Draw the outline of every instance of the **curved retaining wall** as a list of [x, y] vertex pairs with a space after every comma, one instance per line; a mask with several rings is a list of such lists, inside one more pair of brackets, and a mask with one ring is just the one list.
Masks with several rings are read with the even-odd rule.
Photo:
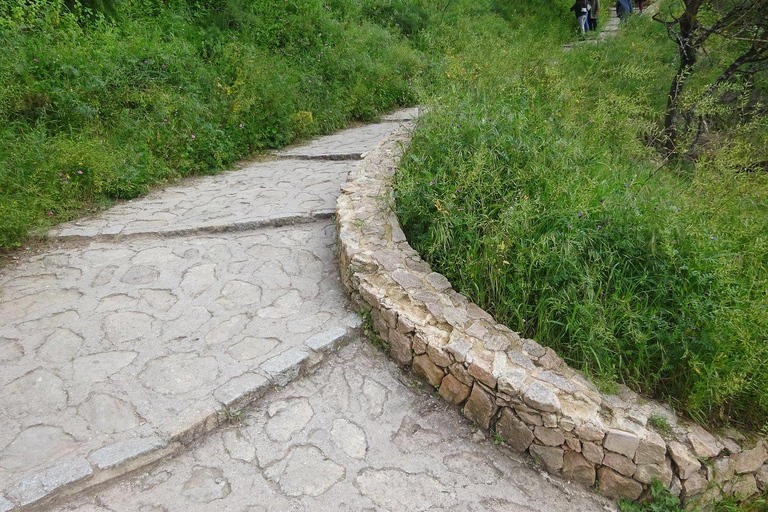
[[[478, 425], [501, 435], [505, 444], [520, 452], [527, 452], [547, 470], [588, 487], [597, 485], [602, 494], [612, 497], [641, 498], [655, 477], [689, 503], [699, 499], [703, 505], [731, 493], [746, 498], [768, 487], [768, 443], [763, 439], [750, 439], [732, 430], [726, 435], [713, 435], [696, 425], [685, 424], [667, 408], [624, 389], [620, 396], [603, 394], [581, 374], [566, 365], [554, 352], [496, 322], [493, 317], [453, 289], [445, 277], [432, 271], [407, 242], [394, 211], [391, 182], [401, 152], [410, 136], [404, 129], [383, 142], [352, 171], [337, 202], [337, 216], [341, 278], [356, 307], [370, 311], [376, 331], [390, 344], [392, 357], [402, 366], [409, 366], [434, 386], [445, 400], [463, 408], [463, 413]], [[662, 435], [648, 422], [671, 427]]]

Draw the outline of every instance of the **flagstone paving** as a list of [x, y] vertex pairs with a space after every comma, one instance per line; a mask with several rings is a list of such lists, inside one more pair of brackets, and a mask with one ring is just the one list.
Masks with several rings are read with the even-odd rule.
[[274, 156], [219, 175], [196, 178], [118, 205], [94, 217], [61, 225], [49, 233], [56, 243], [40, 254], [22, 259], [0, 271], [0, 479], [0, 510], [43, 502], [61, 494], [94, 485], [176, 451], [216, 426], [231, 408], [255, 399], [271, 385], [284, 385], [306, 368], [317, 364], [327, 350], [345, 341], [361, 325], [342, 292], [335, 260], [335, 228], [331, 219], [339, 189], [354, 162], [337, 160], [337, 154], [363, 154], [415, 115], [415, 109], [394, 113], [387, 121], [323, 137]]
[[236, 422], [214, 434], [187, 453], [115, 485], [62, 506], [59, 510], [71, 512], [185, 512], [223, 510], [230, 512], [285, 511], [523, 511], [569, 512], [615, 510], [607, 500], [564, 482], [544, 476], [505, 448], [497, 447], [479, 431], [473, 433], [471, 425], [450, 406], [435, 398], [430, 390], [397, 369], [381, 352], [364, 342], [356, 342], [341, 349], [315, 373], [270, 394]]
[[183, 234], [187, 232], [258, 228], [263, 225], [278, 225], [330, 217], [335, 208], [335, 199], [341, 183], [354, 163], [346, 161], [310, 161], [290, 159], [252, 163], [240, 170], [225, 172], [215, 177], [198, 178], [179, 185], [151, 192], [147, 197], [121, 204], [96, 217], [64, 224], [48, 233], [53, 237], [110, 237], [143, 234]]

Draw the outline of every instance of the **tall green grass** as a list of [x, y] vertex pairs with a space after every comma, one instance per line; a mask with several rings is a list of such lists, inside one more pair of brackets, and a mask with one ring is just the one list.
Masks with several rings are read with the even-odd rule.
[[213, 0], [157, 2], [144, 0], [115, 1], [116, 18], [66, 8], [60, 0], [10, 0], [0, 7], [0, 140], [0, 249], [19, 245], [28, 234], [112, 202], [145, 193], [153, 185], [193, 174], [214, 173], [237, 159], [302, 138], [338, 129], [353, 120], [368, 120], [385, 111], [417, 101], [411, 82], [422, 67], [423, 56], [412, 46], [397, 25], [401, 11], [366, 17], [364, 8], [372, 9], [376, 2], [301, 0]]
[[604, 382], [623, 382], [643, 393], [666, 400], [696, 421], [763, 428], [768, 412], [768, 174], [740, 172], [743, 163], [760, 158], [765, 149], [752, 143], [758, 133], [765, 137], [765, 119], [754, 119], [727, 132], [728, 142], [717, 144], [694, 165], [662, 166], [653, 149], [642, 143], [656, 135], [674, 65], [675, 51], [659, 24], [637, 17], [613, 41], [598, 47], [584, 46], [565, 54], [559, 45], [573, 34], [565, 3], [555, 2], [549, 15], [499, 16], [492, 10], [482, 15], [461, 18], [450, 31], [431, 40], [433, 52], [447, 55], [440, 67], [432, 68], [432, 110], [419, 124], [396, 186], [397, 209], [410, 243], [457, 287], [507, 325], [558, 350], [569, 362]]

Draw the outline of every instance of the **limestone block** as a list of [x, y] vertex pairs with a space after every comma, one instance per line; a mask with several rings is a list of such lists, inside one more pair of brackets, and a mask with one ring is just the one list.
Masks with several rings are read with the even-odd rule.
[[445, 348], [446, 351], [453, 356], [456, 361], [460, 362], [464, 362], [472, 349], [471, 343], [459, 334], [457, 330], [452, 330], [449, 340]]
[[593, 421], [589, 421], [575, 427], [574, 432], [579, 436], [582, 441], [602, 442], [605, 436], [605, 429], [599, 424]]
[[434, 387], [439, 386], [444, 376], [443, 370], [434, 364], [427, 355], [420, 355], [413, 358], [413, 371], [418, 375], [422, 376]]
[[712, 462], [711, 466], [707, 466], [707, 479], [718, 484], [723, 485], [732, 480], [735, 474], [735, 464], [732, 458], [727, 457], [723, 457]]
[[534, 439], [534, 435], [531, 431], [514, 413], [510, 408], [503, 408], [499, 419], [496, 425], [496, 430], [502, 437], [505, 443], [517, 451], [522, 453], [528, 449]]
[[672, 481], [669, 488], [670, 492], [673, 496], [679, 497], [682, 493], [682, 482], [677, 476], [673, 476]]
[[632, 476], [637, 469], [635, 464], [627, 457], [617, 453], [607, 451], [604, 456], [602, 464], [626, 476]]
[[107, 469], [124, 463], [139, 456], [162, 447], [163, 443], [159, 438], [153, 436], [145, 438], [135, 438], [122, 441], [106, 446], [95, 451], [91, 455], [92, 461], [96, 464], [99, 469]]
[[735, 456], [735, 472], [738, 474], [750, 473], [755, 472], [768, 460], [768, 452], [766, 449], [765, 442], [759, 440], [754, 449], [744, 451]]
[[523, 396], [525, 403], [531, 407], [540, 411], [547, 412], [558, 412], [561, 408], [560, 402], [556, 394], [547, 386], [537, 381], [534, 381]]
[[563, 470], [563, 476], [567, 479], [587, 487], [591, 487], [595, 482], [596, 476], [595, 467], [580, 454], [572, 451], [568, 451], [564, 453]]
[[545, 427], [551, 428], [555, 428], [557, 425], [557, 415], [553, 413], [542, 413], [541, 416]]
[[386, 323], [390, 329], [395, 329], [397, 326], [397, 313], [394, 309], [388, 308], [381, 308], [380, 311], [382, 318]]
[[397, 325], [396, 327], [397, 331], [403, 334], [408, 334], [412, 333], [415, 329], [415, 324], [412, 320], [401, 314], [402, 315], [398, 315]]
[[371, 307], [375, 309], [379, 308], [379, 292], [372, 284], [365, 282], [361, 281], [358, 289], [361, 296], [366, 303]]
[[696, 459], [692, 457], [688, 450], [680, 443], [676, 441], [671, 441], [668, 446], [672, 459], [678, 467], [678, 475], [684, 480], [689, 478], [698, 471], [701, 466], [700, 462]]
[[555, 351], [548, 347], [547, 347], [544, 355], [537, 360], [537, 365], [547, 370], [552, 370], [557, 368], [563, 365], [563, 360], [557, 355]]
[[552, 473], [558, 473], [563, 468], [564, 458], [564, 450], [560, 448], [543, 446], [535, 444], [532, 444], [529, 449], [532, 456], [541, 462], [546, 470]]
[[453, 375], [460, 381], [468, 386], [472, 386], [474, 380], [469, 374], [466, 368], [462, 364], [457, 362], [452, 364], [449, 368], [449, 372]]
[[597, 464], [601, 464], [604, 457], [604, 451], [601, 445], [591, 442], [582, 442], [582, 453], [586, 459], [592, 462]]
[[559, 389], [569, 394], [574, 394], [577, 390], [576, 386], [566, 378], [554, 372], [546, 370], [541, 370], [535, 374], [536, 378], [553, 385]]
[[308, 353], [296, 347], [294, 347], [278, 355], [271, 358], [262, 364], [262, 369], [277, 386], [285, 386], [299, 375], [304, 364], [309, 357]]
[[648, 431], [645, 437], [640, 439], [635, 456], [635, 463], [639, 465], [650, 464], [659, 464], [664, 462], [666, 453], [666, 443], [661, 436], [652, 431]]
[[522, 349], [527, 355], [533, 359], [538, 359], [546, 354], [546, 349], [534, 340], [530, 339], [524, 339], [522, 345]]
[[415, 333], [413, 339], [412, 348], [413, 352], [417, 355], [426, 354], [426, 348], [428, 344], [426, 339], [426, 335], [420, 330]]
[[599, 417], [600, 409], [599, 402], [594, 401], [589, 398], [583, 393], [579, 391], [574, 394], [563, 393], [559, 396], [561, 404], [562, 414], [569, 417], [576, 419], [576, 423], [584, 423]]
[[469, 328], [465, 331], [468, 335], [478, 339], [483, 339], [488, 333], [488, 328], [486, 323], [482, 321], [478, 320], [472, 323]]
[[437, 365], [444, 368], [448, 367], [452, 362], [452, 361], [446, 352], [441, 348], [433, 344], [429, 344], [426, 348], [426, 352], [432, 361]]
[[744, 474], [736, 478], [727, 489], [732, 495], [745, 499], [755, 494], [758, 490], [755, 475], [751, 474]]
[[689, 478], [682, 481], [683, 492], [685, 497], [689, 498], [700, 494], [706, 490], [708, 483], [705, 477], [699, 472], [694, 472]]
[[736, 454], [741, 452], [742, 450], [740, 446], [737, 442], [732, 439], [728, 437], [721, 437], [719, 440], [728, 452], [730, 454]]
[[381, 314], [379, 309], [375, 307], [371, 311], [371, 319], [372, 319], [375, 332], [383, 338], [387, 338], [389, 331], [389, 326], [386, 321]]
[[647, 464], [638, 465], [635, 474], [633, 475], [634, 479], [639, 481], [642, 483], [650, 485], [653, 478], [660, 480], [668, 488], [672, 482], [673, 472], [670, 462], [668, 460], [661, 463]]
[[602, 445], [608, 450], [624, 455], [630, 459], [634, 458], [639, 442], [638, 436], [624, 431], [614, 429], [610, 429], [607, 433]]
[[521, 419], [526, 423], [533, 426], [543, 426], [544, 424], [540, 414], [534, 411], [530, 411], [525, 408], [515, 405], [515, 409]]
[[571, 434], [566, 434], [565, 438], [566, 444], [569, 449], [578, 453], [581, 453], [582, 449], [581, 443], [578, 438]]
[[410, 365], [412, 362], [412, 340], [409, 335], [400, 333], [400, 332], [394, 329], [390, 329], [388, 339], [390, 343], [391, 353], [392, 356], [399, 365], [404, 366]]
[[572, 432], [574, 429], [576, 425], [574, 421], [570, 418], [566, 417], [562, 417], [559, 422], [560, 426], [564, 431], [568, 432]]
[[542, 426], [536, 426], [534, 430], [534, 436], [542, 442], [542, 444], [549, 446], [559, 446], [565, 443], [565, 439], [563, 433], [558, 429], [549, 428]]
[[470, 375], [491, 388], [495, 388], [497, 383], [496, 377], [493, 374], [493, 353], [489, 352], [484, 352], [476, 355], [473, 361], [468, 367], [468, 371]]
[[66, 460], [40, 472], [27, 475], [10, 490], [9, 497], [16, 500], [23, 506], [36, 502], [59, 489], [84, 479], [93, 474], [93, 470], [90, 464], [83, 458], [79, 457], [72, 459]]
[[757, 484], [762, 491], [768, 489], [768, 464], [764, 464], [756, 474], [756, 478]]
[[493, 317], [481, 308], [474, 303], [469, 303], [467, 306], [467, 313], [470, 318], [477, 319], [481, 319], [493, 323], [494, 321]]
[[471, 388], [449, 373], [442, 380], [439, 390], [440, 395], [449, 402], [456, 405], [463, 403], [470, 394]]
[[397, 269], [391, 273], [391, 277], [405, 290], [420, 290], [425, 288], [425, 285], [420, 276], [408, 271], [401, 269]]
[[598, 470], [599, 489], [601, 493], [612, 498], [620, 498], [625, 497], [633, 500], [638, 498], [642, 492], [643, 488], [639, 482], [621, 475], [608, 467], [603, 467]]
[[484, 429], [488, 429], [490, 424], [490, 419], [494, 416], [498, 409], [493, 396], [485, 391], [476, 382], [472, 388], [470, 396], [464, 407], [464, 414]]
[[434, 272], [430, 272], [425, 278], [428, 283], [435, 289], [438, 291], [444, 291], [450, 289], [451, 285], [447, 278], [446, 278], [441, 274]]
[[522, 393], [527, 377], [527, 372], [521, 368], [509, 368], [497, 378], [497, 386], [499, 391], [507, 394], [513, 397], [517, 397]]
[[723, 445], [711, 434], [698, 425], [691, 425], [688, 437], [695, 455], [700, 458], [710, 458], [715, 457], [723, 450]]

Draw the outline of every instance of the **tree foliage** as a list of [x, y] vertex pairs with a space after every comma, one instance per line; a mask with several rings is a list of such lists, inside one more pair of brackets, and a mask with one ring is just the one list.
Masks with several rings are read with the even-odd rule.
[[[665, 13], [657, 13], [653, 19], [664, 24], [670, 37], [677, 45], [679, 60], [678, 68], [670, 86], [664, 121], [664, 147], [671, 156], [676, 156], [680, 150], [680, 142], [693, 126], [700, 132], [705, 123], [704, 115], [693, 116], [691, 109], [684, 111], [682, 102], [684, 90], [690, 78], [696, 71], [701, 59], [707, 60], [709, 67], [718, 61], [716, 57], [725, 53], [733, 56], [721, 70], [719, 74], [705, 89], [700, 99], [705, 100], [721, 93], [726, 86], [738, 81], [746, 85], [745, 92], [759, 96], [762, 92], [756, 85], [768, 68], [768, 18], [766, 14], [768, 0], [682, 0]], [[759, 108], [748, 109], [747, 115], [763, 115], [765, 111]]]

